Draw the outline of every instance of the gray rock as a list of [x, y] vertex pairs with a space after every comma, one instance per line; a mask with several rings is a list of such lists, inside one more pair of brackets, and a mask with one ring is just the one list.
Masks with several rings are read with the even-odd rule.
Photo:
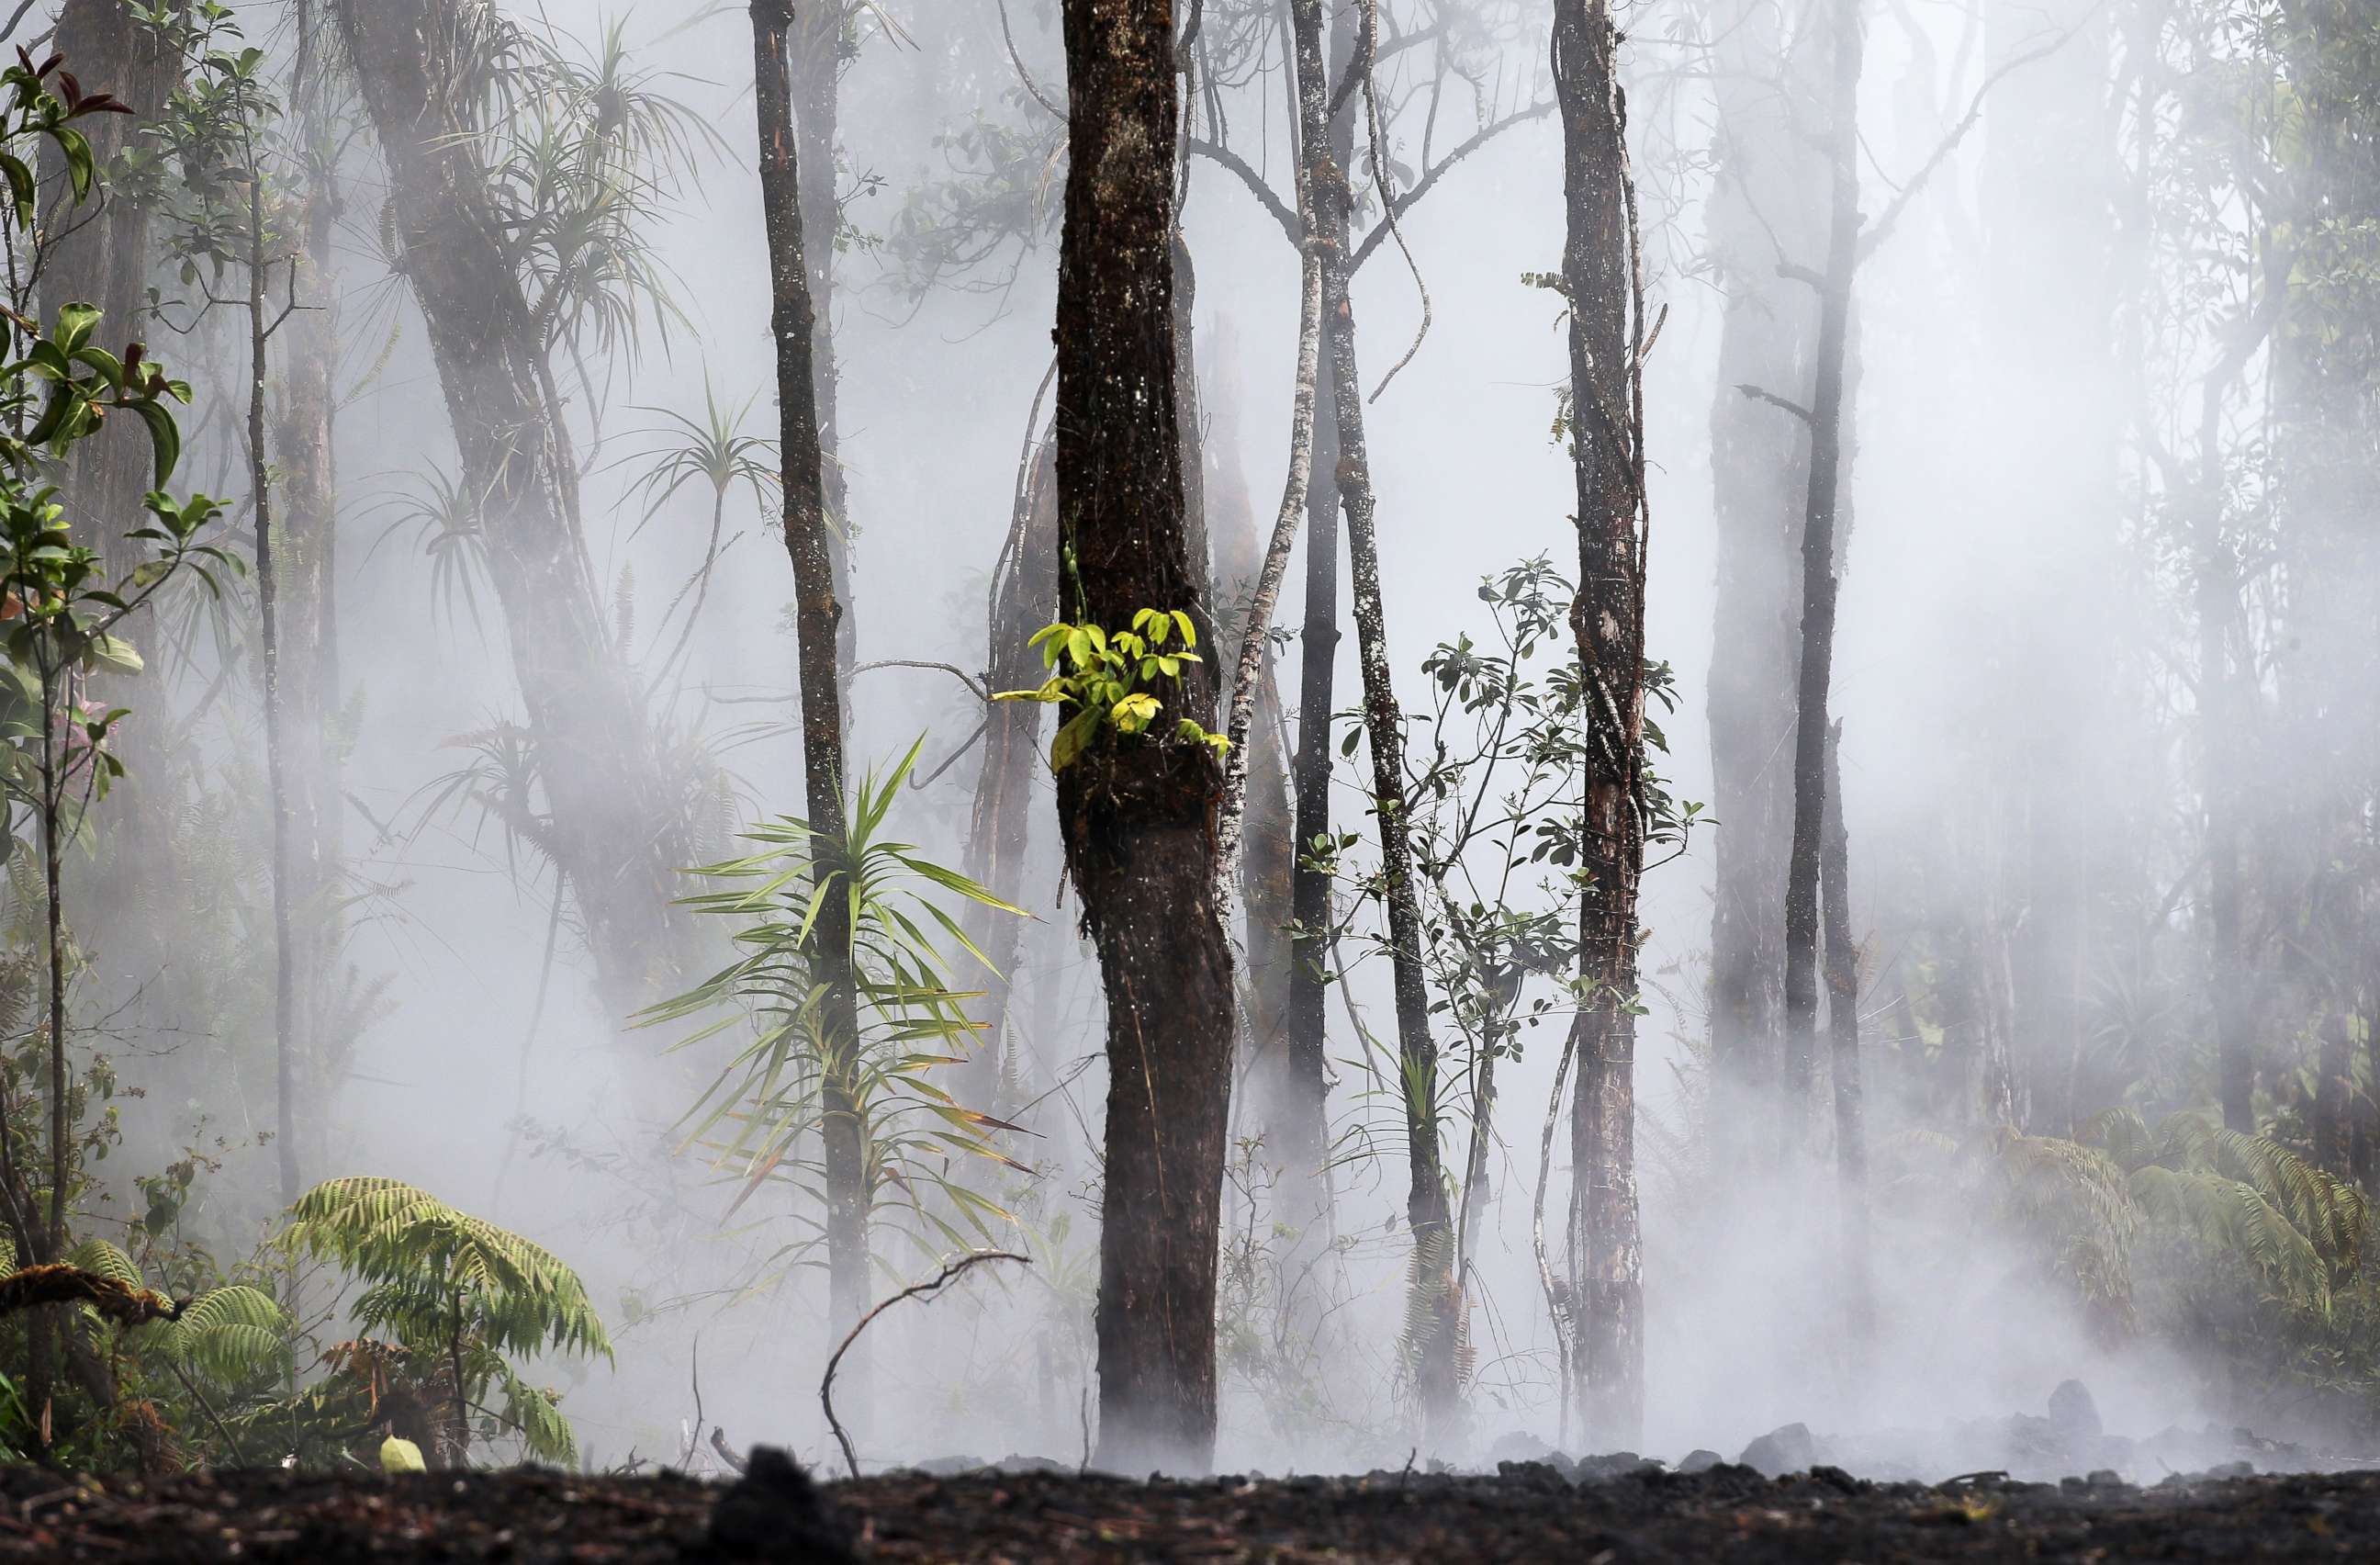
[[1797, 1422], [1781, 1426], [1754, 1440], [1745, 1449], [1738, 1461], [1772, 1478], [1790, 1473], [1806, 1471], [1816, 1459], [1816, 1442], [1806, 1425]]
[[952, 1456], [929, 1460], [914, 1464], [914, 1471], [933, 1477], [955, 1476], [977, 1472], [986, 1465], [981, 1459], [972, 1456]]
[[1507, 1461], [1517, 1462], [1544, 1461], [1557, 1454], [1551, 1447], [1538, 1437], [1524, 1431], [1513, 1431], [1500, 1437], [1489, 1448], [1487, 1460], [1491, 1466]]
[[1689, 1474], [1702, 1473], [1721, 1464], [1724, 1459], [1716, 1451], [1698, 1448], [1686, 1455], [1679, 1463], [1676, 1469], [1677, 1473]]
[[2068, 1379], [2058, 1386], [2048, 1400], [2048, 1414], [2053, 1424], [2070, 1440], [2097, 1439], [2103, 1433], [2103, 1425], [2095, 1402], [2088, 1389], [2079, 1380]]

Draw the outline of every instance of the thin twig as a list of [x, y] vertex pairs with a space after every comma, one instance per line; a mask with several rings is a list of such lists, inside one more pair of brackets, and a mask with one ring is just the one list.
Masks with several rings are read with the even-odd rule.
[[1875, 252], [1932, 176], [1951, 154], [1979, 121], [1987, 94], [2010, 73], [2058, 53], [2105, 8], [2106, 0], [2100, 0], [2076, 22], [2047, 43], [2010, 58], [1988, 74], [1979, 86], [1963, 117], [1941, 141], [1874, 225], [1857, 240], [1857, 258], [1863, 262]]
[[1007, 1260], [1031, 1265], [1030, 1257], [1009, 1252], [985, 1251], [969, 1253], [945, 1265], [933, 1279], [908, 1287], [876, 1304], [860, 1317], [829, 1360], [820, 1387], [822, 1410], [842, 1450], [852, 1478], [859, 1477], [859, 1470], [851, 1443], [832, 1405], [831, 1387], [842, 1359], [868, 1325], [892, 1304], [912, 1297], [931, 1295], [978, 1263], [995, 1260]]

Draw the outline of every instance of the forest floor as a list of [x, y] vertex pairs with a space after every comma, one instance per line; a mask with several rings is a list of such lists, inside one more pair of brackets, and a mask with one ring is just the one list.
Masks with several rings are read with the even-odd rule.
[[1382, 1472], [1364, 1477], [1147, 1483], [1061, 1472], [936, 1477], [910, 1472], [813, 1489], [796, 1469], [757, 1452], [754, 1475], [729, 1486], [674, 1476], [599, 1477], [529, 1471], [394, 1477], [249, 1472], [80, 1483], [36, 1469], [0, 1470], [0, 1561], [407, 1561], [721, 1562], [973, 1561], [1561, 1561], [1612, 1565], [1632, 1561], [2181, 1560], [2380, 1559], [2380, 1473], [2173, 1479], [2144, 1488], [2110, 1481], [2026, 1484], [1986, 1473], [1936, 1486], [1862, 1483], [1828, 1467], [1778, 1480], [1732, 1465], [1685, 1475], [1653, 1470], [1572, 1484], [1549, 1466], [1510, 1463], [1498, 1477]]

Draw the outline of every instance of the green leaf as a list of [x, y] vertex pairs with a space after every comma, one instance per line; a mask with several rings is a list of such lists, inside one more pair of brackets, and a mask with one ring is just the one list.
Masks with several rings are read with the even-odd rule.
[[152, 439], [155, 469], [155, 481], [161, 489], [167, 483], [177, 465], [181, 450], [181, 439], [176, 419], [167, 408], [154, 399], [143, 399], [130, 404], [147, 426]]

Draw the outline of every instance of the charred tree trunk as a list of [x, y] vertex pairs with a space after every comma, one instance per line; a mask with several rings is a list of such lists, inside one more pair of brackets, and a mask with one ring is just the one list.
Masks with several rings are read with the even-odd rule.
[[[840, 113], [839, 80], [844, 63], [842, 46], [852, 6], [832, 0], [797, 7], [788, 34], [790, 79], [794, 104], [799, 216], [808, 241], [804, 253], [806, 281], [811, 301], [813, 384], [822, 468], [821, 484], [828, 528], [827, 544], [837, 601], [849, 604], [854, 539], [848, 510], [848, 486], [839, 447], [839, 362], [833, 336], [834, 264], [842, 227], [836, 155]], [[844, 670], [856, 666], [856, 618], [845, 613], [837, 625], [838, 656]]]
[[[1214, 899], [1209, 858], [1220, 775], [1208, 747], [1161, 737], [1172, 719], [1217, 720], [1213, 664], [1188, 665], [1154, 734], [1129, 740], [1111, 731], [1057, 775], [1067, 866], [1100, 960], [1109, 1016], [1107, 1125], [1097, 1321], [1100, 1385], [1098, 1465], [1115, 1471], [1207, 1467], [1212, 1460], [1216, 1409], [1214, 1316], [1234, 1007], [1230, 952]], [[1168, 0], [1063, 0], [1070, 142], [1058, 289], [1057, 474], [1062, 549], [1061, 612], [1074, 620], [1122, 627], [1141, 608], [1193, 609], [1203, 566], [1189, 551], [1176, 422], [1172, 297], [1172, 184], [1180, 109]]]
[[1839, 719], [1829, 728], [1826, 756], [1826, 805], [1820, 869], [1836, 1160], [1840, 1191], [1844, 1281], [1853, 1362], [1872, 1332], [1874, 1316], [1859, 1013], [1859, 950], [1853, 939], [1849, 905], [1849, 846], [1841, 793], [1840, 758], [1842, 724]]
[[1617, 76], [1617, 31], [1607, 0], [1557, 0], [1552, 19], [1552, 72], [1563, 126], [1567, 239], [1564, 253], [1581, 576], [1572, 615], [1585, 679], [1591, 744], [1586, 764], [1579, 976], [1593, 986], [1576, 1017], [1578, 1070], [1572, 1118], [1575, 1395], [1591, 1449], [1633, 1448], [1642, 1440], [1644, 1325], [1633, 1123], [1638, 887], [1643, 870], [1645, 550], [1641, 385], [1635, 370], [1642, 345], [1633, 194], [1625, 141], [1625, 99]]
[[577, 507], [577, 474], [548, 385], [546, 355], [468, 132], [468, 109], [451, 98], [468, 41], [453, 0], [336, 0], [336, 18], [388, 167], [398, 262], [423, 312], [468, 489], [480, 497], [489, 573], [499, 598], [552, 818], [554, 857], [578, 896], [607, 1009], [623, 1016], [682, 977], [687, 926], [673, 905], [684, 860], [679, 801], [668, 795], [642, 713], [604, 617]]
[[787, 61], [787, 32], [793, 22], [792, 0], [753, 0], [755, 92], [779, 405], [784, 537], [795, 578], [805, 783], [819, 909], [811, 937], [813, 973], [824, 991], [820, 1087], [831, 1329], [839, 1337], [855, 1327], [868, 1300], [868, 1217], [869, 1200], [860, 1105], [855, 1088], [860, 1044], [845, 856], [845, 779], [837, 629], [845, 610], [836, 593], [812, 360], [816, 336], [808, 277]]
[[1834, 14], [1834, 73], [1829, 137], [1832, 209], [1822, 293], [1815, 390], [1808, 409], [1811, 429], [1809, 491], [1803, 534], [1803, 613], [1793, 757], [1794, 806], [1785, 898], [1786, 1105], [1790, 1145], [1804, 1135], [1815, 1060], [1819, 930], [1818, 866], [1826, 791], [1825, 756], [1837, 592], [1835, 530], [1844, 464], [1842, 457], [1848, 329], [1859, 235], [1856, 111], [1863, 55], [1863, 27], [1859, 0], [1838, 0]]
[[1345, 165], [1327, 158], [1326, 95], [1331, 89], [1322, 68], [1321, 0], [1293, 0], [1291, 7], [1306, 170], [1318, 218], [1324, 329], [1330, 345], [1329, 394], [1335, 403], [1338, 488], [1346, 528], [1376, 817], [1379, 825], [1380, 870], [1391, 961], [1409, 1166], [1407, 1217], [1413, 1241], [1407, 1340], [1428, 1438], [1448, 1442], [1459, 1419], [1464, 1309], [1457, 1280], [1450, 1194], [1442, 1159], [1438, 1051], [1431, 1027], [1420, 914], [1403, 807], [1403, 734], [1389, 657], [1371, 485], [1349, 283], [1348, 233], [1352, 194]]

